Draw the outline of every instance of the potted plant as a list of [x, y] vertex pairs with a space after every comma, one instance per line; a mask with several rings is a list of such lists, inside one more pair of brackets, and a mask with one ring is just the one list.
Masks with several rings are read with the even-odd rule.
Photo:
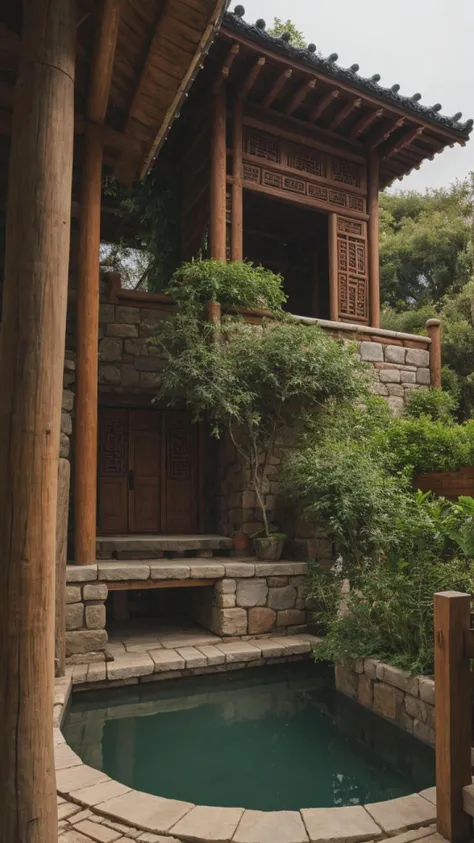
[[[166, 354], [166, 361], [157, 398], [171, 405], [186, 403], [197, 419], [205, 416], [212, 421], [214, 436], [219, 437], [225, 432], [230, 438], [241, 461], [261, 514], [263, 530], [254, 541], [259, 558], [276, 559], [281, 555], [285, 537], [271, 526], [268, 513], [268, 488], [271, 459], [290, 429], [293, 442], [314, 419], [317, 407], [328, 402], [355, 401], [360, 391], [360, 363], [354, 354], [316, 325], [302, 325], [282, 311], [279, 305], [284, 299], [281, 289], [281, 278], [261, 268], [253, 269], [247, 264], [205, 261], [186, 265], [176, 274], [169, 291], [179, 307], [174, 322], [163, 322], [154, 341], [160, 343]], [[207, 322], [204, 315], [208, 300], [263, 307], [273, 312], [273, 319], [265, 319], [257, 326], [248, 324], [240, 317], [224, 317], [221, 322]], [[206, 280], [206, 264], [212, 281]]]

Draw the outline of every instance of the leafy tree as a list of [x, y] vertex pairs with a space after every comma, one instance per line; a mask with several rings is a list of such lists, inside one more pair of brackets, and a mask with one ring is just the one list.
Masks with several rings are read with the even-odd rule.
[[291, 20], [283, 21], [279, 17], [274, 17], [273, 26], [267, 30], [269, 34], [275, 36], [280, 36], [284, 33], [288, 32], [291, 36], [290, 42], [294, 47], [307, 48], [307, 43], [303, 33], [298, 30]]

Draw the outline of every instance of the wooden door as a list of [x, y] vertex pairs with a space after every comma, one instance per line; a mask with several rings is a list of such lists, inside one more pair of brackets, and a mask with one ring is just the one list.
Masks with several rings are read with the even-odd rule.
[[155, 533], [160, 531], [161, 525], [161, 428], [162, 414], [156, 411], [136, 410], [130, 412], [129, 435], [129, 531], [133, 533]]
[[98, 485], [99, 529], [99, 534], [120, 534], [128, 532], [128, 483], [129, 461], [129, 411], [125, 409], [106, 408], [101, 411], [99, 429], [99, 481]]
[[198, 506], [199, 502], [198, 481], [198, 425], [193, 424], [189, 413], [178, 411], [168, 411], [163, 414], [164, 429], [163, 438], [164, 463], [162, 509], [162, 532], [174, 534], [192, 534], [198, 532]]

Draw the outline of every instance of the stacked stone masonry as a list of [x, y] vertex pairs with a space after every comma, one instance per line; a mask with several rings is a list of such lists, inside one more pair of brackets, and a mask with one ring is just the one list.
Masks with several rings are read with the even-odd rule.
[[336, 684], [337, 690], [431, 746], [435, 744], [435, 691], [434, 680], [428, 677], [414, 676], [394, 667], [373, 659], [368, 659], [336, 665]]
[[400, 339], [398, 344], [386, 344], [382, 342], [364, 341], [360, 343], [360, 359], [373, 367], [374, 381], [374, 392], [386, 399], [390, 407], [395, 414], [401, 414], [412, 390], [416, 390], [430, 385], [430, 355], [428, 349], [419, 347], [413, 348], [403, 346]]
[[270, 563], [232, 560], [183, 559], [117, 562], [100, 562], [96, 565], [80, 567], [67, 565], [66, 652], [68, 663], [75, 664], [105, 659], [108, 638], [106, 630], [106, 603], [108, 596], [108, 583], [129, 582], [136, 588], [138, 582], [146, 583], [164, 581], [209, 580], [209, 589], [199, 587], [194, 590], [196, 607], [194, 618], [202, 627], [223, 638], [243, 638], [256, 635], [292, 635], [306, 631], [310, 616], [308, 603], [307, 564], [302, 562], [288, 562]]

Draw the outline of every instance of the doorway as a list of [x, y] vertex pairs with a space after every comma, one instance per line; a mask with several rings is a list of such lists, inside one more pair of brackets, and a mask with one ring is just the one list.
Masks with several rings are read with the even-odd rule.
[[166, 411], [103, 407], [99, 413], [98, 530], [103, 535], [142, 534], [195, 534], [199, 528], [199, 455], [200, 427], [193, 423], [190, 414], [184, 411]]
[[256, 194], [248, 190], [244, 192], [244, 257], [252, 262], [282, 275], [284, 290], [288, 298], [285, 309], [295, 315], [325, 318], [329, 318], [329, 260], [328, 215], [300, 205]]

